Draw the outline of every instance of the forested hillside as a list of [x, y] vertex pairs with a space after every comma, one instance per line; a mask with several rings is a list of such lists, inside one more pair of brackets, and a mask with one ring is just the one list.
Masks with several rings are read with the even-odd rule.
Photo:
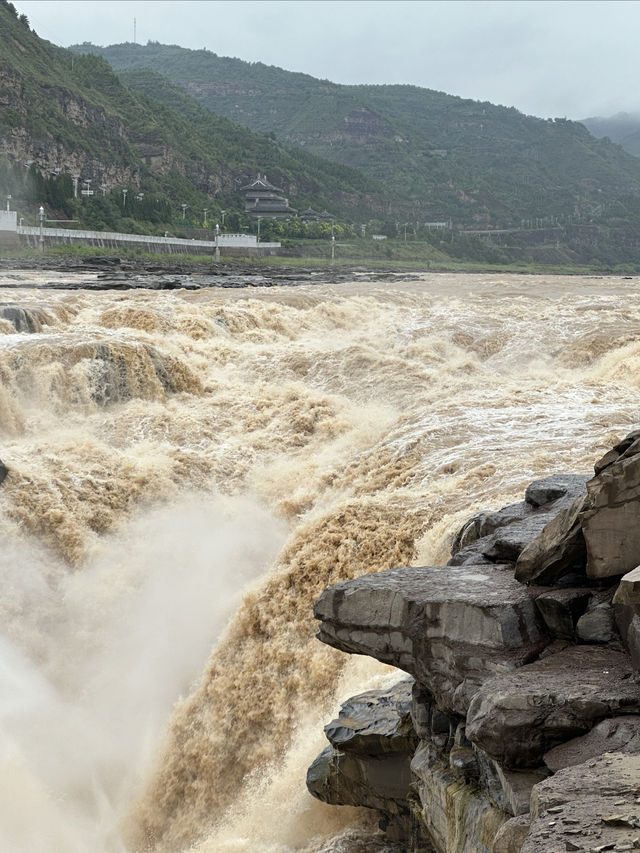
[[[308, 152], [292, 149], [263, 134], [256, 133], [212, 113], [163, 79], [139, 80], [135, 91], [122, 82], [103, 58], [91, 54], [79, 55], [39, 39], [24, 16], [19, 17], [11, 3], [1, 0], [0, 15], [0, 154], [5, 158], [0, 173], [8, 192], [14, 191], [14, 202], [44, 200], [96, 227], [122, 225], [124, 220], [166, 223], [176, 216], [184, 203], [190, 219], [201, 217], [206, 206], [214, 213], [225, 208], [231, 217], [244, 207], [238, 188], [261, 171], [289, 197], [293, 207], [328, 208], [334, 215], [355, 218], [383, 205], [382, 195], [374, 181], [349, 168], [321, 160]], [[92, 195], [73, 197], [71, 175], [78, 175], [79, 186], [89, 188]], [[154, 91], [163, 101], [152, 98]]]
[[464, 99], [412, 86], [344, 86], [266, 65], [222, 57], [210, 52], [151, 43], [144, 46], [130, 43], [101, 48], [88, 44], [73, 47], [78, 52], [99, 54], [119, 70], [149, 68], [168, 77], [213, 112], [334, 161], [361, 169], [368, 177], [384, 187], [389, 215], [426, 220], [447, 219], [468, 227], [500, 226], [511, 227], [538, 220], [544, 224], [601, 219], [616, 198], [640, 195], [640, 161], [608, 140], [596, 140], [580, 122], [526, 116], [516, 110]]

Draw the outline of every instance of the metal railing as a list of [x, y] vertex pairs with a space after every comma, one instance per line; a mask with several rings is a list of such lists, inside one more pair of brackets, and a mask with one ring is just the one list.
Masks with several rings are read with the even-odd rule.
[[[182, 248], [204, 248], [215, 251], [216, 245], [221, 249], [228, 247], [257, 248], [279, 248], [281, 243], [273, 243], [257, 242], [257, 236], [237, 233], [225, 233], [219, 235], [217, 243], [213, 241], [121, 233], [117, 232], [96, 231], [43, 227], [42, 234], [45, 243], [48, 236], [81, 242], [91, 241], [100, 244], [104, 242], [123, 242], [170, 247], [174, 246]], [[40, 237], [41, 232], [38, 226], [17, 226], [17, 234], [27, 236]]]

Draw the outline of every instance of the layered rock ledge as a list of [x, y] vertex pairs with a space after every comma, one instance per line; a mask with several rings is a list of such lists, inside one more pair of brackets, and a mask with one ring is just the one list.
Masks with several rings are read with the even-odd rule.
[[367, 654], [410, 674], [415, 682], [404, 679], [388, 691], [370, 692], [347, 702], [326, 730], [330, 745], [309, 769], [308, 790], [327, 802], [376, 808], [390, 841], [409, 851], [448, 853], [529, 853], [541, 851], [640, 850], [640, 478], [640, 431], [629, 435], [595, 464], [595, 477], [561, 473], [529, 485], [522, 502], [472, 517], [454, 538], [451, 560], [447, 566], [403, 567], [366, 576], [328, 588], [315, 605], [320, 640], [347, 653]]

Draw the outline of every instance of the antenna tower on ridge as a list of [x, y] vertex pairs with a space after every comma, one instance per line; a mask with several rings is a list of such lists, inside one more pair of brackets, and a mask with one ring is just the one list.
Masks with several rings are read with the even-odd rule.
[[133, 23], [133, 43], [136, 44], [136, 19], [134, 16]]

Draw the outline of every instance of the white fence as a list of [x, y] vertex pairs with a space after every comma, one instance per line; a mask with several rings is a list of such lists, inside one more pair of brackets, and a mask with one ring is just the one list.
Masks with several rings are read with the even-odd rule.
[[212, 241], [109, 232], [54, 228], [45, 227], [41, 230], [38, 226], [18, 226], [13, 229], [20, 235], [36, 239], [29, 242], [39, 242], [41, 234], [44, 242], [72, 242], [96, 244], [103, 247], [112, 244], [135, 244], [170, 251], [173, 247], [183, 252], [190, 249], [204, 249], [210, 252], [215, 250], [217, 245], [220, 249], [229, 248], [245, 248], [259, 250], [280, 248], [281, 243], [258, 243], [257, 236], [237, 233], [224, 233], [219, 235], [217, 243]]

